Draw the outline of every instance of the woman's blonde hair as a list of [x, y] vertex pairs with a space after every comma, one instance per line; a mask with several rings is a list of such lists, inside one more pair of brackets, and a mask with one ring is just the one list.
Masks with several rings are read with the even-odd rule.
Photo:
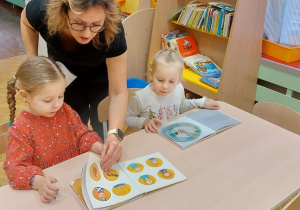
[[10, 112], [10, 122], [13, 122], [15, 117], [16, 103], [15, 94], [16, 96], [16, 89], [21, 89], [27, 92], [28, 94], [33, 95], [37, 93], [44, 85], [58, 81], [60, 79], [66, 78], [60, 69], [57, 64], [48, 58], [40, 56], [34, 56], [36, 57], [31, 57], [24, 61], [18, 69], [15, 75], [12, 79], [8, 81], [7, 86], [7, 102], [9, 106]]
[[46, 20], [48, 27], [49, 34], [50, 36], [55, 34], [63, 29], [67, 27], [68, 22], [67, 21], [67, 13], [70, 8], [74, 13], [79, 14], [84, 13], [88, 9], [93, 6], [98, 5], [102, 6], [105, 12], [105, 17], [104, 31], [105, 43], [101, 43], [100, 37], [99, 36], [100, 32], [94, 37], [92, 41], [94, 46], [97, 48], [104, 44], [110, 45], [113, 41], [116, 35], [121, 30], [117, 27], [121, 20], [119, 13], [118, 5], [115, 0], [49, 0], [47, 5]]
[[164, 48], [156, 53], [153, 59], [152, 68], [152, 74], [156, 70], [158, 65], [163, 61], [168, 64], [174, 63], [176, 65], [173, 65], [178, 67], [180, 71], [180, 76], [184, 66], [184, 63], [182, 57], [178, 51], [170, 48]]

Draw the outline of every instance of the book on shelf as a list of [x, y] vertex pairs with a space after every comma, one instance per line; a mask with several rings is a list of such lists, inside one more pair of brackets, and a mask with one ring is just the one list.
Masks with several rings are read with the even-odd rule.
[[220, 78], [221, 76], [221, 68], [218, 66], [208, 57], [200, 54], [196, 54], [196, 55], [191, 56], [184, 58], [183, 58], [185, 65], [192, 69], [194, 72], [203, 77], [208, 78]]
[[71, 186], [78, 196], [89, 209], [111, 209], [141, 197], [151, 191], [161, 188], [186, 180], [187, 178], [160, 153], [156, 153], [114, 164], [110, 170], [105, 172], [100, 168], [100, 159], [97, 155], [90, 154], [88, 162], [84, 164], [82, 172], [82, 177], [71, 182]]
[[207, 78], [203, 77], [199, 79], [201, 82], [210, 86], [217, 89], [219, 87], [220, 79], [221, 78]]
[[200, 109], [199, 111], [188, 114], [177, 119], [173, 121], [159, 127], [159, 134], [180, 148], [185, 149], [210, 137], [239, 124], [240, 121], [217, 110]]
[[235, 6], [221, 1], [217, 2], [208, 2], [209, 5], [216, 7], [220, 9], [222, 9], [229, 12], [234, 12], [235, 10]]
[[[195, 38], [193, 35], [188, 35], [177, 38], [173, 38], [172, 37], [174, 37], [174, 32], [170, 32], [172, 33], [167, 33], [162, 35], [162, 37], [166, 37], [171, 34], [171, 35], [171, 39], [167, 38], [163, 38], [162, 43], [163, 46], [167, 46], [173, 49], [176, 49], [181, 55], [183, 59], [186, 68], [190, 68], [196, 73], [201, 76], [206, 78], [211, 77], [220, 77], [221, 75], [221, 70], [209, 57], [201, 55], [198, 48]], [[182, 32], [181, 34], [187, 34], [183, 32]]]
[[[181, 8], [173, 14], [168, 18], [169, 22], [171, 20], [176, 21], [180, 24], [197, 29], [212, 33], [218, 36], [228, 37], [229, 35], [232, 19], [235, 9], [235, 5], [228, 4], [221, 1], [219, 2], [209, 2], [206, 4], [197, 2], [190, 4], [183, 8]], [[227, 18], [224, 17], [229, 14]]]
[[181, 30], [177, 30], [175, 31], [162, 34], [162, 48], [164, 48], [168, 46], [169, 47], [170, 47], [169, 40], [170, 40], [182, 37], [187, 36], [187, 33]]
[[183, 58], [197, 54], [199, 54], [199, 50], [195, 39], [193, 35], [187, 35], [182, 37], [169, 40], [169, 47], [170, 47], [179, 51], [179, 52]]
[[180, 15], [181, 15], [181, 12], [186, 8], [184, 7], [183, 7], [178, 10], [168, 18], [168, 21], [173, 20], [178, 20]]

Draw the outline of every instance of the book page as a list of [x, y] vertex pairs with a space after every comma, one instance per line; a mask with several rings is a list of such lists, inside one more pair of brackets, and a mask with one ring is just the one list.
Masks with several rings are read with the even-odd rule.
[[[84, 197], [88, 206], [89, 206], [89, 202], [86, 200], [89, 198], [90, 203], [93, 208], [102, 208], [111, 206], [120, 203], [128, 201], [137, 197], [143, 195], [143, 191], [135, 185], [132, 181], [122, 170], [118, 165], [119, 164], [114, 164], [110, 170], [106, 172], [103, 171], [100, 166], [100, 158], [96, 156], [91, 154], [88, 161], [85, 169], [85, 173], [83, 173], [82, 180], [82, 187], [83, 191]], [[84, 193], [85, 189], [87, 193]]]
[[169, 185], [185, 180], [187, 178], [173, 165], [162, 155], [159, 153], [155, 153], [153, 154], [137, 158], [132, 160], [126, 161], [119, 163], [119, 165], [122, 169], [133, 181], [140, 188], [145, 192], [149, 192]]
[[196, 112], [192, 113], [191, 113], [187, 115], [186, 116], [195, 121], [200, 123], [213, 130], [216, 132], [218, 132], [232, 126], [236, 125], [240, 123], [240, 121], [229, 116], [217, 110], [214, 110], [202, 109]]
[[215, 131], [209, 128], [204, 125], [197, 122], [188, 117], [184, 116], [183, 116], [171, 122], [159, 127], [159, 133], [173, 143], [174, 143], [181, 148], [184, 149], [200, 141], [206, 137], [215, 133]]

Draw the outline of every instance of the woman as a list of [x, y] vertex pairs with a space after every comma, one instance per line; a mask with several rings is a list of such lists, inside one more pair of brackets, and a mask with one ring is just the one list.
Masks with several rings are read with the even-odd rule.
[[[125, 118], [127, 99], [126, 77], [127, 71], [127, 49], [123, 26], [122, 26], [118, 12], [118, 8], [115, 0], [31, 0], [21, 14], [21, 30], [23, 41], [28, 57], [35, 56], [38, 54], [38, 32], [44, 38], [47, 44], [48, 52], [49, 57], [64, 64], [70, 72], [78, 77], [66, 88], [65, 97], [65, 102], [78, 112], [83, 122], [87, 125], [89, 118], [93, 128], [105, 141], [101, 158], [102, 169], [107, 170], [121, 157], [122, 147], [119, 138], [121, 134], [119, 129], [122, 128]], [[106, 140], [102, 133], [102, 125], [98, 122], [97, 115], [97, 104], [109, 94], [110, 98], [109, 127], [111, 135], [107, 135]]]

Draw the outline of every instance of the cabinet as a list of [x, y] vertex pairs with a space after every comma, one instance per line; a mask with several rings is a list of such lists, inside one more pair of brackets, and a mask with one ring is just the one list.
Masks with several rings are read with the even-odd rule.
[[[220, 37], [182, 26], [172, 23], [167, 21], [168, 17], [182, 7], [186, 6], [191, 1], [187, 0], [158, 0], [154, 17], [148, 61], [151, 62], [156, 52], [161, 49], [161, 34], [179, 29], [185, 30], [190, 35], [194, 35], [196, 39], [201, 54], [208, 56], [222, 68], [222, 73], [220, 85], [218, 91], [213, 92], [200, 87], [183, 79], [182, 83], [186, 89], [199, 95], [208, 97], [226, 102], [231, 104], [246, 111], [251, 112], [255, 101], [256, 88], [261, 51], [265, 14], [267, 0], [222, 0], [224, 2], [235, 5], [236, 8], [229, 39]], [[208, 3], [208, 0], [203, 0], [200, 2]]]

